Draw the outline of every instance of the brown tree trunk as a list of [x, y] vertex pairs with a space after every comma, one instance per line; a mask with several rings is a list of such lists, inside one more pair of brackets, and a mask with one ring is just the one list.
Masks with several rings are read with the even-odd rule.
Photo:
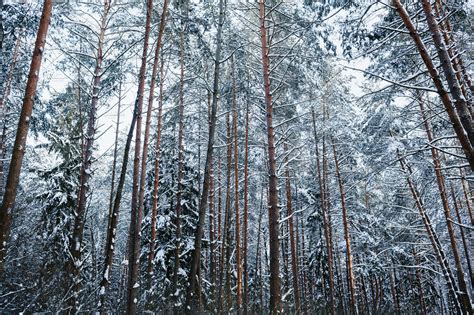
[[316, 128], [315, 117], [314, 109], [312, 109], [312, 115], [313, 129], [315, 141], [315, 150], [317, 169], [319, 188], [320, 190], [321, 208], [323, 220], [323, 224], [324, 232], [326, 243], [328, 259], [327, 263], [328, 265], [329, 280], [330, 290], [330, 301], [329, 301], [332, 314], [335, 314], [335, 309], [334, 284], [333, 259], [333, 255], [332, 242], [330, 220], [328, 214], [328, 209], [327, 192], [325, 183], [326, 173], [324, 169], [325, 152], [323, 150], [323, 167], [321, 167], [318, 145], [318, 140], [316, 132]]
[[[140, 221], [136, 221], [135, 231], [138, 231], [133, 235], [138, 237], [138, 239], [134, 239], [134, 249], [138, 254], [135, 260], [129, 263], [137, 265], [133, 268], [139, 269], [140, 238], [141, 224], [141, 219], [143, 211], [146, 180], [146, 165], [148, 154], [150, 131], [151, 120], [153, 108], [154, 96], [157, 75], [163, 36], [166, 24], [166, 18], [168, 6], [168, 0], [164, 0], [163, 5], [157, 42], [155, 48], [150, 85], [148, 100], [147, 112], [145, 124], [145, 130], [142, 153], [141, 158], [139, 186], [137, 210]], [[133, 295], [138, 295], [139, 286], [139, 279], [137, 278], [133, 285], [137, 288], [131, 288], [132, 290], [136, 289], [137, 293]], [[155, 225], [156, 223], [156, 207], [155, 209]], [[161, 133], [160, 128], [158, 128], [158, 133]], [[160, 82], [164, 79], [160, 76]], [[152, 225], [152, 231], [156, 228]], [[160, 100], [160, 111], [162, 105]], [[161, 64], [161, 69], [164, 67]], [[137, 142], [140, 139], [136, 139]], [[161, 126], [161, 121], [159, 123]]]
[[[468, 135], [464, 125], [466, 124], [468, 128], [471, 122], [466, 122], [467, 119], [465, 116], [461, 118], [455, 109], [448, 93], [444, 87], [440, 76], [435, 66], [421, 37], [417, 31], [408, 13], [399, 0], [392, 0], [392, 4], [401, 18], [405, 26], [408, 30], [425, 65], [431, 77], [436, 88], [450, 120], [453, 125], [453, 128], [460, 142], [466, 157], [472, 170], [474, 171], [474, 151], [471, 139]], [[462, 103], [456, 103], [457, 106], [462, 107]]]
[[178, 134], [178, 170], [177, 179], [176, 208], [175, 231], [176, 245], [175, 252], [173, 288], [173, 292], [176, 292], [178, 286], [180, 263], [181, 241], [181, 223], [182, 203], [181, 205], [183, 190], [184, 164], [184, 89], [184, 23], [182, 23], [180, 33], [180, 73], [179, 96], [178, 115], [179, 119]]
[[244, 167], [244, 212], [243, 243], [243, 259], [244, 287], [243, 301], [244, 305], [244, 314], [247, 315], [248, 311], [249, 297], [249, 288], [248, 284], [249, 280], [248, 265], [248, 195], [249, 191], [248, 182], [248, 164], [249, 146], [248, 142], [249, 130], [249, 107], [247, 103], [246, 111], [245, 134], [245, 144]]
[[31, 62], [19, 120], [8, 174], [4, 193], [0, 210], [0, 276], [3, 275], [6, 250], [11, 224], [11, 216], [14, 206], [23, 158], [24, 155], [30, 120], [34, 103], [43, 53], [52, 10], [52, 0], [44, 0], [44, 2]]
[[469, 253], [469, 242], [465, 235], [464, 228], [462, 224], [462, 222], [459, 210], [460, 206], [456, 197], [453, 186], [451, 183], [451, 194], [455, 211], [458, 224], [461, 236], [461, 238], [463, 245], [464, 254], [466, 258], [466, 263], [468, 270], [472, 287], [474, 288], [474, 276], [471, 264], [471, 257]]
[[93, 76], [92, 97], [89, 110], [86, 134], [83, 136], [82, 161], [80, 172], [77, 208], [74, 213], [74, 226], [70, 248], [71, 255], [69, 263], [69, 267], [74, 292], [70, 301], [74, 313], [78, 308], [78, 297], [81, 285], [81, 278], [80, 276], [82, 263], [81, 259], [82, 250], [81, 248], [82, 244], [85, 216], [89, 187], [89, 181], [91, 176], [92, 158], [96, 127], [96, 118], [102, 73], [103, 51], [107, 22], [111, 4], [108, 0], [105, 0], [103, 8], [97, 46], [96, 63]]
[[242, 270], [241, 247], [240, 233], [241, 227], [240, 219], [239, 196], [239, 168], [238, 161], [239, 163], [238, 148], [238, 121], [237, 98], [237, 88], [235, 80], [235, 65], [233, 57], [232, 60], [232, 92], [233, 114], [234, 157], [234, 204], [236, 225], [235, 228], [235, 238], [236, 260], [237, 283], [236, 290], [236, 309], [238, 314], [241, 314], [242, 310]]
[[145, 25], [145, 35], [139, 77], [139, 82], [136, 103], [135, 119], [136, 123], [135, 140], [135, 149], [133, 165], [133, 170], [131, 210], [130, 232], [129, 237], [130, 239], [128, 251], [128, 259], [129, 265], [127, 291], [127, 314], [137, 314], [138, 292], [138, 286], [139, 270], [138, 266], [140, 250], [140, 231], [142, 216], [138, 203], [140, 166], [141, 130], [142, 113], [144, 93], [145, 84], [146, 66], [148, 50], [148, 43], [150, 35], [151, 22], [153, 6], [153, 0], [147, 0], [147, 9]]
[[208, 141], [204, 174], [204, 179], [199, 204], [199, 213], [198, 226], [195, 233], [195, 240], [190, 273], [189, 278], [188, 305], [193, 304], [192, 297], [196, 290], [198, 271], [201, 260], [201, 249], [202, 237], [204, 232], [205, 218], [209, 192], [210, 174], [210, 169], [213, 157], [215, 133], [217, 121], [217, 109], [219, 98], [219, 81], [221, 58], [222, 32], [225, 14], [224, 0], [219, 0], [219, 17], [216, 38], [216, 49], [214, 59], [214, 72], [212, 98], [211, 112], [210, 121]]
[[432, 36], [437, 52], [451, 95], [454, 100], [454, 105], [459, 116], [462, 125], [470, 141], [471, 145], [474, 145], [474, 128], [471, 114], [466, 99], [463, 94], [457, 78], [455, 69], [453, 67], [452, 59], [449, 54], [449, 50], [443, 40], [440, 27], [433, 13], [430, 1], [426, 0], [422, 0], [422, 5], [430, 32]]
[[301, 308], [299, 286], [299, 282], [298, 280], [299, 276], [297, 256], [295, 238], [293, 219], [292, 195], [290, 177], [289, 162], [287, 152], [288, 152], [287, 143], [284, 143], [285, 157], [285, 178], [286, 200], [288, 222], [290, 249], [291, 253], [291, 257], [292, 275], [293, 279], [292, 283], [293, 287], [293, 292], [295, 304], [294, 314], [301, 314]]
[[411, 168], [401, 157], [399, 160], [402, 171], [406, 174], [406, 178], [409, 188], [421, 217], [432, 246], [437, 258], [448, 288], [449, 293], [451, 296], [454, 304], [453, 306], [456, 313], [461, 314], [462, 297], [459, 293], [453, 276], [449, 267], [449, 263], [440, 243], [436, 233], [427, 214], [426, 213], [423, 202], [418, 191], [411, 178], [412, 173]]
[[162, 57], [160, 69], [159, 97], [159, 103], [157, 119], [156, 144], [155, 151], [154, 171], [153, 192], [153, 196], [151, 216], [151, 227], [150, 246], [148, 258], [148, 272], [150, 279], [154, 271], [155, 241], [156, 241], [156, 228], [158, 205], [159, 196], [158, 195], [159, 191], [160, 169], [161, 147], [162, 116], [163, 102], [164, 71], [164, 61]]
[[278, 200], [276, 165], [275, 138], [273, 123], [273, 108], [270, 78], [270, 70], [269, 49], [267, 41], [267, 37], [265, 1], [259, 0], [259, 13], [261, 44], [261, 51], [266, 110], [267, 139], [268, 151], [269, 181], [269, 206], [268, 215], [269, 219], [270, 255], [270, 314], [280, 314], [281, 308], [280, 276], [279, 257], [279, 225], [278, 221], [279, 217]]
[[339, 188], [341, 197], [341, 203], [343, 223], [344, 235], [345, 242], [346, 246], [346, 257], [347, 279], [350, 295], [350, 313], [355, 315], [356, 311], [355, 281], [354, 278], [353, 263], [350, 238], [349, 223], [347, 213], [344, 189], [342, 179], [340, 172], [339, 162], [337, 156], [336, 146], [333, 141], [333, 151], [335, 163], [336, 171], [336, 175], [338, 179]]
[[[426, 305], [425, 301], [423, 288], [421, 274], [421, 268], [416, 268], [416, 272], [415, 272], [417, 283], [418, 292], [421, 309], [421, 314], [423, 315], [427, 314]], [[416, 266], [420, 264], [415, 248], [413, 248], [413, 254]]]
[[[456, 272], [458, 280], [458, 284], [460, 289], [459, 293], [461, 300], [462, 307], [465, 312], [472, 312], [472, 307], [467, 286], [464, 277], [464, 273], [461, 261], [453, 226], [451, 214], [444, 177], [441, 171], [441, 163], [440, 158], [436, 149], [432, 146], [431, 153], [438, 187], [444, 211], [448, 233], [455, 262]], [[428, 141], [431, 143], [434, 139], [430, 124], [425, 114], [424, 110], [423, 101], [420, 95], [419, 104], [421, 113]]]

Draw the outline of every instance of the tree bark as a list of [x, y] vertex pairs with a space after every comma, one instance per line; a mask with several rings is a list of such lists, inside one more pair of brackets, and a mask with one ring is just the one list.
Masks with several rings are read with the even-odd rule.
[[225, 15], [224, 0], [219, 0], [219, 14], [216, 38], [216, 47], [214, 59], [214, 72], [212, 98], [211, 112], [209, 130], [208, 142], [204, 174], [204, 179], [199, 204], [199, 211], [198, 226], [195, 233], [195, 240], [190, 273], [189, 280], [188, 280], [190, 284], [188, 294], [188, 305], [191, 305], [196, 302], [192, 300], [196, 290], [198, 271], [201, 260], [202, 237], [204, 232], [205, 218], [209, 192], [210, 174], [210, 169], [212, 161], [214, 149], [214, 142], [217, 119], [217, 109], [219, 98], [219, 82], [221, 58], [222, 36], [222, 31]]
[[19, 120], [8, 174], [4, 193], [0, 210], [0, 276], [3, 276], [6, 250], [11, 224], [11, 217], [16, 197], [17, 189], [19, 182], [21, 169], [29, 128], [29, 124], [33, 108], [42, 60], [52, 9], [52, 0], [44, 0], [44, 2], [31, 62]]
[[132, 196], [131, 204], [130, 239], [128, 251], [128, 260], [129, 264], [127, 288], [127, 314], [137, 314], [138, 290], [139, 267], [138, 269], [140, 250], [140, 231], [142, 216], [138, 204], [139, 184], [140, 160], [142, 113], [144, 93], [145, 84], [146, 68], [148, 49], [148, 45], [150, 34], [152, 13], [153, 9], [153, 0], [147, 0], [147, 9], [145, 25], [145, 34], [143, 50], [141, 60], [141, 65], [139, 73], [139, 83], [136, 101], [135, 116], [136, 125], [135, 136], [135, 148], [133, 165]]
[[292, 275], [293, 279], [292, 284], [293, 288], [293, 292], [295, 304], [295, 308], [294, 313], [299, 315], [301, 312], [300, 294], [299, 287], [299, 276], [296, 245], [295, 240], [295, 236], [293, 216], [292, 195], [290, 177], [290, 173], [288, 155], [287, 143], [284, 143], [285, 157], [285, 178], [286, 200], [287, 213], [288, 221], [289, 237], [291, 256]]
[[351, 246], [349, 226], [349, 222], [347, 212], [344, 188], [340, 171], [339, 161], [337, 157], [337, 153], [336, 146], [333, 141], [332, 145], [335, 163], [336, 173], [338, 180], [339, 187], [341, 198], [342, 217], [343, 221], [344, 236], [346, 247], [346, 266], [347, 270], [348, 284], [350, 295], [350, 314], [356, 314], [356, 305], [355, 284], [353, 268], [353, 260], [351, 250]]
[[[408, 13], [404, 7], [400, 2], [400, 0], [392, 0], [392, 4], [401, 18], [405, 26], [408, 30], [425, 65], [430, 75], [439, 95], [455, 131], [457, 137], [461, 144], [464, 153], [468, 161], [472, 171], [474, 171], [474, 150], [470, 139], [464, 128], [462, 121], [454, 107], [449, 95], [444, 87], [440, 76], [435, 66], [421, 37], [417, 31]], [[464, 116], [463, 120], [467, 118]]]
[[270, 314], [277, 314], [281, 312], [280, 272], [279, 259], [279, 225], [278, 221], [279, 217], [278, 198], [276, 164], [275, 137], [273, 123], [273, 106], [271, 90], [270, 75], [270, 70], [269, 49], [267, 41], [266, 15], [265, 0], [259, 0], [259, 17], [261, 41], [261, 53], [263, 73], [264, 89], [266, 109], [267, 141], [269, 176], [269, 205], [268, 216], [269, 220], [270, 254]]
[[69, 264], [73, 285], [74, 292], [71, 301], [72, 311], [76, 312], [79, 307], [78, 297], [81, 285], [81, 281], [80, 276], [82, 263], [81, 259], [82, 253], [81, 245], [82, 247], [83, 232], [85, 221], [85, 213], [87, 204], [89, 187], [89, 181], [91, 176], [92, 158], [96, 127], [95, 127], [100, 88], [102, 75], [103, 49], [109, 11], [111, 7], [111, 3], [107, 0], [105, 0], [101, 17], [101, 22], [97, 46], [96, 63], [94, 71], [92, 87], [92, 96], [88, 116], [86, 135], [83, 136], [82, 161], [80, 172], [77, 208], [74, 213], [74, 226], [70, 248], [71, 255]]

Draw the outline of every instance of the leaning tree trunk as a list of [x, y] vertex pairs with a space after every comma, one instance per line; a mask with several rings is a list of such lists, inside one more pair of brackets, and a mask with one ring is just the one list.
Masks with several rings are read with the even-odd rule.
[[145, 84], [146, 68], [148, 49], [148, 43], [150, 35], [153, 4], [153, 0], [147, 0], [147, 9], [145, 25], [145, 35], [139, 75], [139, 81], [134, 118], [136, 124], [135, 143], [135, 149], [133, 165], [133, 182], [131, 208], [131, 217], [129, 233], [130, 233], [130, 239], [128, 251], [129, 259], [128, 281], [127, 288], [127, 314], [137, 314], [138, 292], [137, 282], [139, 275], [138, 264], [139, 256], [140, 230], [142, 215], [139, 210], [138, 204], [139, 182], [140, 151], [141, 145], [141, 128], [143, 101]]
[[400, 0], [392, 0], [392, 4], [401, 18], [405, 26], [408, 30], [427, 69], [439, 95], [455, 131], [457, 137], [461, 144], [464, 153], [468, 161], [472, 171], [474, 171], [474, 149], [470, 138], [467, 132], [464, 128], [463, 120], [468, 127], [469, 126], [469, 122], [465, 122], [466, 116], [461, 119], [457, 111], [456, 111], [448, 93], [443, 84], [441, 78], [433, 61], [429, 54], [427, 49], [420, 35], [417, 31], [415, 26], [404, 6], [401, 4]]
[[91, 176], [92, 158], [96, 127], [96, 118], [102, 74], [103, 50], [108, 17], [111, 6], [110, 2], [107, 0], [104, 3], [99, 34], [98, 39], [96, 61], [93, 78], [92, 92], [92, 96], [88, 116], [87, 128], [83, 143], [82, 162], [79, 177], [78, 204], [74, 214], [75, 215], [71, 246], [70, 250], [71, 254], [69, 264], [73, 285], [73, 294], [71, 300], [72, 311], [77, 312], [79, 305], [78, 297], [81, 285], [81, 277], [80, 277], [82, 262], [82, 243], [85, 220], [85, 215], [88, 198], [89, 182]]
[[267, 41], [266, 15], [265, 0], [259, 0], [259, 17], [260, 29], [262, 68], [263, 72], [264, 90], [266, 110], [267, 141], [269, 176], [269, 208], [268, 212], [269, 222], [269, 227], [270, 267], [270, 313], [275, 314], [280, 313], [281, 309], [280, 274], [279, 253], [279, 221], [278, 195], [276, 165], [275, 138], [273, 123], [273, 106], [271, 90], [270, 75], [270, 68], [269, 49]]
[[29, 129], [29, 124], [35, 98], [45, 43], [51, 15], [53, 0], [44, 0], [44, 2], [32, 58], [24, 97], [17, 130], [6, 184], [1, 207], [0, 208], [0, 275], [3, 275], [5, 254], [11, 225], [11, 216], [14, 206], [23, 158], [25, 151], [26, 142]]
[[208, 199], [210, 178], [210, 169], [212, 161], [214, 148], [214, 141], [217, 119], [217, 108], [219, 97], [219, 77], [221, 60], [222, 34], [222, 30], [224, 22], [224, 0], [219, 0], [219, 18], [217, 27], [216, 42], [216, 49], [214, 59], [214, 72], [211, 110], [209, 132], [205, 166], [204, 173], [204, 179], [199, 204], [199, 212], [198, 225], [195, 234], [194, 248], [189, 278], [188, 305], [192, 305], [196, 302], [194, 299], [196, 291], [198, 272], [201, 261], [201, 247], [205, 221], [206, 209]]
[[[145, 124], [145, 129], [143, 145], [143, 149], [141, 157], [140, 174], [138, 200], [138, 212], [140, 219], [143, 212], [146, 178], [146, 165], [148, 153], [151, 121], [152, 113], [153, 109], [154, 95], [159, 62], [163, 36], [166, 24], [166, 18], [168, 6], [168, 0], [164, 0], [158, 36], [155, 48], [154, 56], [148, 100], [147, 112]], [[140, 253], [140, 236], [138, 232], [138, 241], [135, 239], [135, 246], [137, 246], [136, 252]], [[136, 226], [136, 231], [141, 231], [141, 218], [139, 222], [137, 219]], [[137, 259], [131, 263], [137, 265], [135, 269], [139, 270], [139, 256], [136, 256]], [[135, 288], [138, 292], [139, 287], [137, 286], [139, 279], [133, 282]], [[161, 100], [160, 102], [160, 115], [161, 113]], [[156, 227], [152, 226], [152, 231]], [[160, 78], [161, 82], [163, 79], [161, 76]], [[161, 126], [161, 122], [159, 122], [159, 127]], [[154, 212], [156, 215], [156, 207]], [[158, 134], [160, 131], [158, 127], [158, 129]]]
[[[441, 170], [441, 161], [437, 150], [433, 146], [430, 150], [431, 152], [438, 188], [444, 211], [445, 218], [452, 251], [455, 263], [456, 273], [458, 279], [458, 283], [460, 291], [458, 293], [461, 298], [461, 303], [462, 307], [465, 312], [473, 312], [468, 289], [464, 277], [464, 273], [462, 263], [460, 257], [456, 236], [454, 230], [453, 224], [444, 177]], [[427, 138], [430, 144], [435, 139], [428, 119], [425, 114], [423, 102], [420, 95], [419, 100], [419, 104], [422, 117], [424, 124], [425, 130], [427, 134]]]

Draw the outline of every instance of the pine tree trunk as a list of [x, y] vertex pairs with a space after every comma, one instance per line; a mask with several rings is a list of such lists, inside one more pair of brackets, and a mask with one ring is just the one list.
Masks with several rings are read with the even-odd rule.
[[[140, 162], [139, 181], [139, 186], [137, 210], [138, 216], [140, 220], [137, 219], [135, 227], [135, 232], [134, 237], [138, 236], [138, 239], [134, 239], [134, 249], [138, 254], [135, 260], [131, 262], [132, 265], [136, 264], [135, 268], [139, 270], [140, 239], [141, 223], [141, 219], [143, 211], [146, 180], [146, 165], [148, 154], [150, 131], [151, 120], [153, 108], [155, 85], [156, 87], [156, 80], [158, 69], [163, 36], [165, 30], [168, 5], [168, 0], [164, 0], [163, 5], [157, 42], [155, 48], [154, 55], [148, 100], [147, 112], [145, 124], [145, 129], [142, 153]], [[137, 293], [134, 295], [138, 295], [139, 278], [135, 280], [133, 285], [137, 288], [131, 288], [132, 290], [136, 289]], [[164, 79], [160, 76], [160, 82]], [[156, 220], [156, 210], [155, 212], [155, 222]], [[140, 139], [136, 139], [137, 142]], [[156, 227], [152, 227], [153, 230]]]
[[[472, 307], [467, 286], [464, 277], [464, 273], [461, 261], [453, 226], [450, 207], [449, 204], [444, 177], [441, 171], [441, 163], [440, 158], [436, 149], [433, 147], [430, 149], [431, 153], [438, 187], [444, 211], [448, 233], [455, 262], [456, 272], [458, 280], [458, 284], [461, 291], [459, 293], [461, 300], [462, 307], [465, 312], [472, 312]], [[426, 116], [424, 110], [423, 101], [420, 95], [419, 104], [421, 113], [428, 141], [431, 143], [434, 139], [433, 133], [429, 121]]]
[[333, 141], [333, 151], [335, 163], [336, 170], [336, 174], [338, 181], [341, 198], [342, 217], [343, 221], [344, 236], [346, 247], [346, 266], [347, 270], [348, 284], [350, 295], [350, 314], [356, 314], [356, 307], [355, 284], [353, 268], [353, 262], [351, 250], [351, 243], [350, 238], [349, 223], [347, 213], [344, 189], [342, 179], [340, 172], [339, 162], [337, 156], [337, 151], [335, 145]]
[[178, 118], [179, 122], [178, 133], [178, 167], [177, 184], [176, 203], [175, 236], [175, 252], [173, 288], [174, 293], [176, 292], [178, 287], [180, 263], [181, 241], [181, 233], [182, 235], [181, 226], [182, 203], [184, 168], [184, 95], [184, 24], [182, 21], [180, 33], [180, 78], [179, 91]]
[[474, 128], [471, 113], [468, 106], [456, 76], [456, 72], [451, 61], [451, 57], [449, 56], [449, 52], [443, 39], [439, 25], [433, 13], [430, 1], [426, 0], [422, 0], [422, 5], [430, 32], [432, 36], [437, 52], [451, 95], [454, 100], [454, 105], [459, 116], [462, 125], [470, 141], [471, 145], [474, 145]]
[[88, 198], [89, 182], [91, 176], [92, 158], [96, 127], [96, 118], [102, 74], [103, 50], [108, 17], [111, 5], [112, 4], [107, 0], [104, 3], [97, 46], [96, 63], [93, 78], [92, 96], [88, 114], [86, 135], [84, 135], [82, 153], [82, 163], [80, 172], [77, 209], [75, 211], [74, 226], [70, 248], [71, 256], [69, 264], [73, 285], [74, 292], [71, 301], [72, 311], [76, 312], [79, 307], [78, 297], [81, 285], [81, 277], [80, 277], [82, 262], [82, 242], [86, 207]]
[[285, 178], [286, 200], [287, 211], [290, 247], [291, 255], [292, 275], [293, 279], [292, 283], [293, 287], [293, 292], [295, 304], [295, 314], [300, 314], [301, 312], [300, 294], [299, 287], [299, 276], [297, 256], [296, 248], [293, 216], [292, 195], [290, 179], [290, 172], [289, 167], [287, 143], [284, 143], [285, 157]]
[[462, 222], [459, 210], [460, 206], [456, 197], [453, 186], [451, 183], [451, 194], [458, 224], [461, 236], [461, 238], [463, 245], [464, 254], [466, 258], [466, 263], [468, 270], [471, 282], [471, 285], [474, 289], [474, 276], [471, 264], [471, 257], [469, 253], [469, 242], [465, 235], [464, 228], [462, 224]]
[[211, 112], [207, 150], [204, 174], [204, 179], [199, 204], [199, 214], [198, 225], [195, 234], [195, 241], [189, 278], [188, 305], [193, 305], [192, 297], [196, 290], [198, 271], [201, 260], [201, 249], [202, 237], [204, 232], [205, 218], [209, 192], [210, 173], [210, 169], [213, 157], [215, 133], [217, 121], [217, 109], [219, 98], [219, 81], [221, 58], [222, 36], [222, 31], [225, 15], [224, 0], [219, 0], [219, 18], [216, 37], [216, 49], [215, 53], [213, 86]]
[[[473, 122], [466, 122], [467, 117], [460, 117], [458, 113], [455, 109], [448, 93], [444, 87], [440, 76], [435, 66], [421, 37], [417, 31], [408, 13], [399, 0], [392, 0], [392, 4], [401, 18], [405, 26], [408, 30], [425, 65], [430, 75], [448, 115], [458, 139], [460, 142], [466, 157], [470, 165], [472, 171], [474, 171], [474, 151], [471, 139], [465, 128], [464, 130], [466, 124], [469, 129], [469, 125]], [[456, 105], [462, 107], [460, 102]]]
[[453, 306], [456, 313], [461, 314], [462, 299], [459, 293], [453, 276], [449, 267], [449, 263], [440, 243], [436, 233], [433, 228], [430, 220], [425, 211], [423, 202], [422, 201], [420, 195], [411, 178], [412, 172], [408, 164], [404, 161], [403, 157], [399, 159], [402, 171], [406, 174], [406, 178], [409, 188], [421, 217], [432, 246], [437, 258], [448, 288], [449, 293], [451, 296], [454, 304]]
[[275, 139], [273, 124], [273, 108], [270, 79], [270, 69], [269, 50], [267, 40], [265, 0], [259, 0], [259, 13], [261, 44], [261, 50], [264, 86], [266, 110], [267, 140], [268, 150], [269, 182], [269, 208], [268, 215], [269, 219], [270, 255], [270, 314], [279, 314], [281, 310], [280, 276], [279, 257], [279, 225], [278, 220], [279, 216], [277, 183], [276, 164]]
[[145, 33], [141, 64], [139, 75], [139, 82], [137, 96], [136, 100], [135, 117], [136, 128], [135, 133], [135, 148], [133, 166], [132, 190], [130, 232], [129, 236], [128, 259], [129, 264], [127, 288], [127, 314], [137, 314], [138, 292], [138, 287], [139, 269], [138, 267], [140, 251], [140, 231], [142, 214], [139, 210], [138, 201], [140, 168], [141, 128], [143, 102], [145, 83], [146, 68], [150, 30], [153, 6], [153, 0], [147, 0], [147, 9], [145, 27]]
[[244, 166], [244, 212], [243, 243], [243, 263], [244, 285], [243, 293], [244, 315], [248, 315], [249, 294], [249, 290], [248, 255], [248, 198], [249, 190], [248, 183], [249, 185], [248, 174], [248, 165], [249, 145], [248, 141], [249, 131], [249, 107], [247, 103], [246, 113], [245, 132], [245, 143]]
[[52, 0], [44, 0], [43, 7], [38, 29], [31, 62], [19, 120], [8, 174], [4, 193], [0, 210], [0, 276], [3, 276], [4, 268], [4, 261], [6, 254], [6, 250], [11, 224], [11, 217], [14, 206], [20, 175], [23, 158], [25, 151], [26, 141], [28, 133], [30, 120], [34, 103], [43, 53], [52, 10]]
[[155, 243], [156, 239], [156, 230], [157, 214], [158, 210], [160, 170], [161, 148], [162, 117], [163, 101], [164, 73], [164, 61], [162, 56], [160, 71], [159, 96], [159, 102], [157, 120], [156, 143], [155, 152], [153, 189], [153, 196], [151, 216], [151, 225], [150, 246], [148, 258], [148, 273], [150, 281], [154, 272]]
[[331, 230], [330, 222], [328, 214], [328, 202], [327, 191], [325, 183], [326, 173], [324, 169], [325, 152], [323, 150], [323, 167], [321, 167], [318, 145], [318, 140], [316, 132], [316, 128], [315, 117], [314, 109], [312, 109], [312, 115], [313, 129], [315, 141], [315, 149], [317, 169], [319, 188], [320, 190], [321, 208], [323, 220], [323, 224], [324, 232], [326, 243], [328, 259], [327, 263], [328, 265], [329, 280], [330, 290], [330, 299], [329, 301], [332, 314], [335, 314], [334, 280], [333, 267], [333, 258], [332, 239], [330, 230]]

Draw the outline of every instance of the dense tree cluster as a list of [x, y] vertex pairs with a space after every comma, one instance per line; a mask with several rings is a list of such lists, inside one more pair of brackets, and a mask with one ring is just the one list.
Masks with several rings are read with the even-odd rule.
[[48, 1], [1, 1], [0, 148], [0, 312], [136, 313], [341, 314], [473, 314], [474, 269], [472, 258], [474, 163], [473, 4], [469, 1], [441, 0], [333, 1], [222, 0]]

